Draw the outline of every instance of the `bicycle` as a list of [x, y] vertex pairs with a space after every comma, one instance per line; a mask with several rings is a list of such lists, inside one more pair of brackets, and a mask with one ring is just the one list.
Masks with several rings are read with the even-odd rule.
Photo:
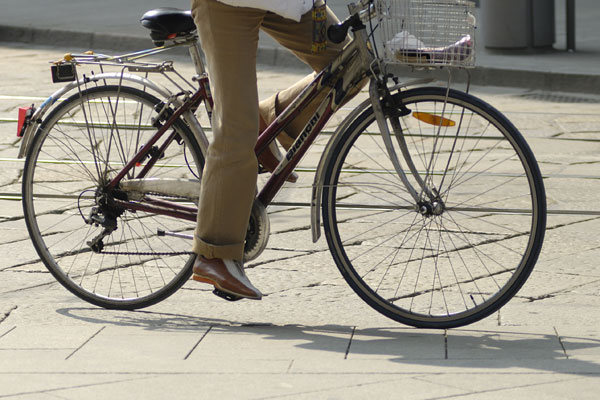
[[[319, 160], [312, 187], [311, 220], [313, 242], [321, 236], [321, 217], [328, 247], [344, 279], [362, 299], [377, 311], [398, 322], [422, 328], [450, 328], [469, 324], [491, 315], [512, 298], [527, 280], [541, 251], [545, 231], [546, 207], [543, 180], [533, 153], [515, 126], [495, 108], [470, 94], [447, 87], [421, 86], [422, 79], [401, 84], [391, 70], [398, 63], [412, 68], [469, 67], [474, 63], [472, 1], [446, 0], [433, 3], [420, 0], [363, 0], [349, 5], [350, 17], [328, 31], [331, 41], [343, 40], [351, 29], [354, 37], [341, 53], [259, 137], [255, 152], [260, 155], [307, 103], [320, 93], [327, 93], [306, 126], [257, 195], [246, 238], [245, 260], [257, 258], [266, 246], [269, 234], [268, 206], [348, 93], [364, 79], [369, 78], [369, 98], [356, 107], [336, 129]], [[142, 20], [156, 42], [168, 42], [156, 48], [115, 57], [93, 54], [69, 55], [52, 67], [54, 80], [70, 82], [37, 108], [22, 111], [20, 128], [23, 138], [20, 156], [26, 155], [23, 183], [24, 216], [34, 245], [44, 264], [60, 283], [83, 300], [108, 309], [135, 309], [150, 306], [170, 296], [190, 278], [194, 256], [189, 250], [196, 219], [198, 194], [208, 137], [194, 114], [202, 102], [210, 116], [212, 105], [209, 85], [190, 12], [161, 9], [147, 13]], [[148, 75], [179, 76], [171, 63], [140, 63], [138, 59], [180, 46], [188, 47], [197, 73], [187, 88], [168, 78], [178, 89], [174, 93], [149, 79]], [[78, 74], [85, 64], [101, 69], [100, 73]], [[118, 67], [121, 72], [104, 72], [108, 67]], [[373, 36], [376, 29], [384, 32], [380, 38]]]

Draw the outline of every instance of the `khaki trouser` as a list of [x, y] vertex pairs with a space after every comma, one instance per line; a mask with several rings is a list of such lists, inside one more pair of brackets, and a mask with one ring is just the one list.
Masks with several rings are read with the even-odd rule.
[[[312, 32], [312, 18], [310, 12], [304, 15], [299, 23], [269, 12], [252, 8], [228, 6], [215, 0], [192, 0], [192, 14], [197, 26], [201, 45], [206, 56], [214, 102], [212, 125], [214, 138], [209, 147], [204, 167], [193, 251], [208, 258], [232, 259], [241, 261], [243, 257], [244, 241], [257, 182], [258, 165], [254, 150], [259, 128], [259, 114], [268, 124], [288, 105], [313, 78], [312, 74], [259, 104], [257, 91], [256, 56], [260, 29], [262, 29], [316, 71], [323, 69], [338, 55], [344, 45], [328, 43], [326, 52], [317, 55], [311, 53]], [[318, 105], [318, 98], [278, 139], [287, 148], [303, 127], [305, 122]], [[328, 25], [339, 21], [328, 9]]]

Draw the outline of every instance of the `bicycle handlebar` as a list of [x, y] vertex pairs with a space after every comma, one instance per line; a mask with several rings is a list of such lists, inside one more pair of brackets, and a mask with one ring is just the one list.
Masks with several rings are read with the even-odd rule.
[[372, 0], [362, 0], [358, 6], [352, 7], [354, 10], [351, 15], [342, 22], [336, 25], [331, 25], [328, 29], [327, 33], [329, 40], [334, 43], [338, 44], [344, 41], [348, 33], [348, 31], [351, 27], [356, 29], [363, 28], [363, 24], [373, 17], [375, 14]]
[[348, 33], [349, 27], [358, 27], [358, 25], [363, 25], [358, 14], [353, 14], [341, 23], [336, 25], [331, 25], [328, 29], [327, 34], [330, 41], [337, 44], [342, 43], [345, 39]]

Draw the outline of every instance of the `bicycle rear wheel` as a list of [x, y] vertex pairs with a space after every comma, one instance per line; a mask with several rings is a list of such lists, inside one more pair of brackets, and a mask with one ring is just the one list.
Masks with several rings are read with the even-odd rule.
[[[545, 229], [546, 207], [542, 178], [533, 154], [517, 129], [499, 112], [479, 99], [461, 92], [439, 88], [416, 88], [393, 96], [400, 105], [402, 134], [392, 140], [398, 158], [419, 196], [416, 202], [401, 181], [382, 139], [372, 108], [366, 109], [336, 140], [331, 149], [332, 158], [326, 168], [323, 195], [324, 228], [331, 252], [342, 275], [359, 296], [375, 309], [396, 321], [422, 328], [449, 328], [470, 324], [493, 313], [514, 296], [527, 279], [540, 253]], [[400, 146], [410, 155], [416, 174], [410, 172]], [[426, 190], [420, 188], [416, 175], [424, 181]]]
[[[155, 118], [162, 102], [154, 96], [135, 88], [108, 85], [89, 88], [73, 95], [56, 107], [42, 123], [29, 148], [23, 176], [23, 201], [25, 220], [34, 245], [42, 261], [57, 280], [70, 291], [84, 300], [102, 307], [117, 309], [134, 309], [148, 306], [162, 300], [178, 289], [190, 276], [194, 256], [190, 253], [191, 243], [178, 237], [159, 236], [158, 231], [193, 234], [195, 223], [142, 211], [132, 211], [109, 205], [104, 187], [130, 160], [157, 130]], [[171, 128], [177, 135], [148, 174], [146, 178], [198, 180], [204, 160], [195, 138], [183, 120], [178, 120]], [[120, 200], [145, 202], [144, 194], [119, 190]], [[172, 198], [153, 192], [153, 198], [193, 205], [193, 198]], [[144, 167], [142, 161], [127, 177], [132, 177]], [[101, 238], [101, 235], [106, 228], [111, 233]], [[158, 150], [159, 142], [153, 149]]]

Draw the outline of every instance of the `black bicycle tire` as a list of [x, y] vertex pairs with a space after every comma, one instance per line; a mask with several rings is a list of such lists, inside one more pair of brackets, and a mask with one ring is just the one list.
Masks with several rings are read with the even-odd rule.
[[[141, 98], [155, 105], [159, 104], [161, 100], [145, 91], [127, 86], [103, 85], [89, 88], [71, 96], [53, 109], [42, 122], [29, 146], [24, 167], [22, 187], [24, 217], [34, 248], [48, 270], [59, 283], [73, 294], [87, 302], [106, 309], [133, 310], [148, 307], [162, 301], [177, 291], [184, 283], [190, 279], [195, 255], [191, 255], [177, 276], [165, 286], [157, 291], [136, 299], [118, 300], [92, 293], [83, 289], [62, 272], [61, 268], [54, 265], [52, 255], [46, 253], [46, 247], [39, 233], [35, 219], [35, 212], [32, 204], [30, 179], [35, 168], [33, 160], [40, 141], [44, 140], [43, 131], [47, 128], [47, 124], [54, 120], [59, 114], [69, 110], [72, 102], [78, 101], [84, 97], [101, 93], [122, 93]], [[186, 144], [192, 147], [189, 151], [193, 152], [203, 167], [204, 157], [196, 140], [190, 129], [184, 121], [180, 119], [173, 123], [180, 135], [187, 136]]]
[[360, 135], [357, 130], [366, 128], [375, 117], [371, 106], [363, 112], [337, 137], [331, 139], [337, 141], [330, 150], [333, 156], [325, 169], [322, 202], [324, 229], [330, 251], [339, 270], [346, 281], [357, 294], [369, 305], [382, 314], [398, 322], [420, 328], [445, 329], [467, 325], [483, 319], [501, 308], [519, 291], [531, 273], [541, 251], [544, 237], [546, 220], [546, 204], [544, 187], [541, 173], [532, 151], [516, 127], [502, 114], [492, 106], [469, 94], [458, 91], [432, 87], [421, 87], [394, 94], [395, 99], [409, 105], [411, 100], [431, 98], [440, 101], [448, 95], [449, 102], [461, 102], [472, 107], [469, 109], [480, 111], [497, 121], [511, 138], [513, 143], [527, 169], [536, 214], [532, 228], [532, 239], [529, 243], [528, 254], [516, 278], [512, 279], [509, 287], [499, 296], [493, 297], [489, 304], [475, 312], [456, 318], [417, 318], [409, 313], [397, 310], [384, 299], [375, 293], [361, 278], [350, 262], [342, 244], [337, 224], [335, 208], [336, 186], [343, 162], [354, 143]]

